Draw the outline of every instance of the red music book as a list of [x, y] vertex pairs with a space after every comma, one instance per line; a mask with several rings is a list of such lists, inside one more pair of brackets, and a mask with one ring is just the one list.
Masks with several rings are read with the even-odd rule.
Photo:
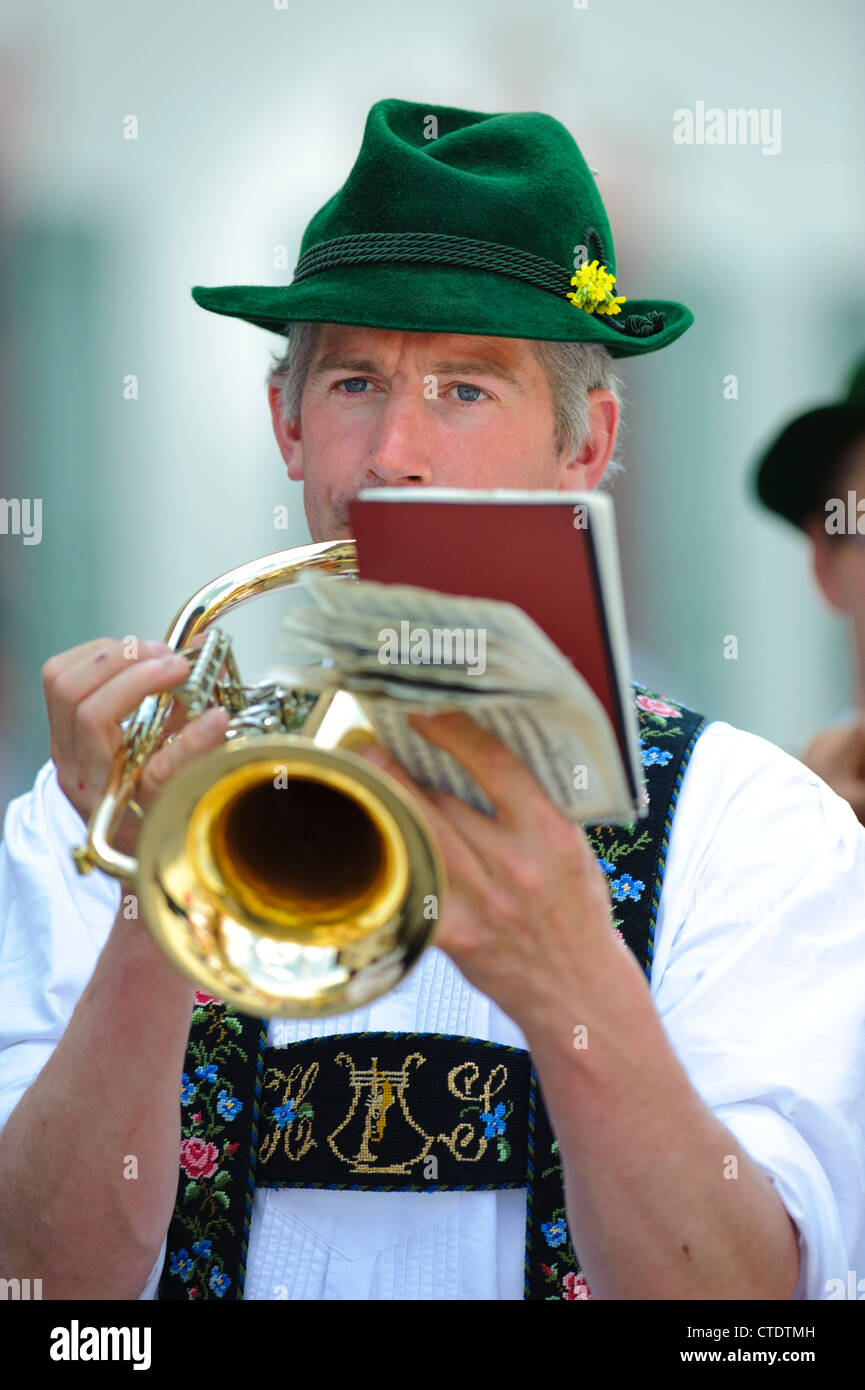
[[360, 579], [416, 586], [449, 594], [507, 601], [519, 607], [543, 630], [585, 680], [607, 713], [618, 743], [627, 782], [639, 812], [639, 789], [643, 780], [629, 680], [628, 645], [612, 503], [606, 494], [553, 491], [481, 490], [400, 487], [363, 490], [350, 507]]

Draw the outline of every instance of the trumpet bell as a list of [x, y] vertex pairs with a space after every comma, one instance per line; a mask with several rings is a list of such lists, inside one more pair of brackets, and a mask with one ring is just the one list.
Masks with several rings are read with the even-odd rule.
[[328, 749], [298, 735], [271, 734], [227, 742], [175, 774], [150, 808], [139, 833], [137, 882], [141, 912], [159, 944], [178, 969], [207, 992], [246, 1013], [266, 1017], [322, 1017], [363, 1006], [396, 985], [433, 937], [445, 871], [426, 817], [395, 780], [346, 749]]

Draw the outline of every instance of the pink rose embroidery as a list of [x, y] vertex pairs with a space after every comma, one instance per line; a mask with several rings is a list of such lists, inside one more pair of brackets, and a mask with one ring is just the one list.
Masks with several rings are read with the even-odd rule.
[[583, 1276], [570, 1272], [564, 1276], [564, 1300], [593, 1300], [593, 1296]]
[[212, 1176], [216, 1171], [219, 1154], [216, 1146], [199, 1138], [190, 1138], [182, 1140], [180, 1154], [181, 1165], [189, 1177], [195, 1180]]
[[679, 709], [661, 700], [653, 699], [646, 696], [637, 696], [635, 701], [638, 707], [647, 712], [662, 716], [670, 716], [679, 717], [681, 712]]

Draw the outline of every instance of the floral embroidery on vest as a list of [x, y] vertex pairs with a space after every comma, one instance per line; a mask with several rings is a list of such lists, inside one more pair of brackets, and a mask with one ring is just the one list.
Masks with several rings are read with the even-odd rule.
[[[585, 831], [607, 880], [611, 898], [613, 928], [623, 945], [634, 952], [649, 978], [654, 954], [654, 929], [675, 803], [690, 753], [704, 723], [702, 717], [635, 684], [635, 703], [639, 727], [639, 746], [647, 784], [646, 807], [651, 811], [654, 792], [665, 813], [665, 823], [659, 828], [656, 815], [630, 824], [585, 826]], [[549, 1143], [547, 1156], [539, 1171], [537, 1210], [534, 1217], [549, 1253], [548, 1260], [535, 1259], [527, 1238], [526, 1296], [558, 1300], [593, 1299], [568, 1230], [563, 1198], [564, 1179], [556, 1141], [548, 1128]], [[544, 1280], [548, 1290], [544, 1296], [535, 1292]]]
[[181, 1084], [182, 1136], [180, 1150], [181, 1184], [175, 1216], [187, 1243], [168, 1251], [169, 1271], [187, 1284], [186, 1297], [196, 1300], [226, 1296], [233, 1278], [223, 1270], [212, 1248], [218, 1236], [235, 1228], [230, 1216], [232, 1189], [240, 1179], [235, 1160], [243, 1144], [233, 1137], [245, 1103], [234, 1095], [230, 1073], [237, 1064], [248, 1064], [248, 1052], [236, 1041], [244, 1026], [235, 1009], [198, 990], [195, 997], [187, 1059], [196, 1061], [192, 1075], [184, 1071]]

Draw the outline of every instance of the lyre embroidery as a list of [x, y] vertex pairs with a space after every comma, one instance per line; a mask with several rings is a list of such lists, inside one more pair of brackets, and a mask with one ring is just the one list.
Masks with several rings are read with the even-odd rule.
[[[351, 1070], [350, 1084], [354, 1092], [348, 1114], [328, 1137], [328, 1143], [335, 1155], [353, 1171], [398, 1174], [408, 1174], [411, 1167], [424, 1159], [433, 1142], [433, 1136], [426, 1134], [410, 1114], [404, 1095], [409, 1081], [408, 1069], [411, 1064], [422, 1065], [426, 1059], [418, 1052], [408, 1055], [399, 1069], [379, 1070], [376, 1056], [368, 1069], [359, 1069], [348, 1054], [341, 1052], [334, 1059]], [[393, 1154], [401, 1144], [415, 1146], [418, 1141], [411, 1134], [412, 1129], [424, 1141], [421, 1150], [389, 1164], [380, 1163], [375, 1148], [383, 1139], [388, 1127], [388, 1154]], [[355, 1151], [351, 1156], [340, 1149], [334, 1140], [344, 1130], [343, 1144], [350, 1138]], [[365, 1103], [360, 1105], [363, 1091], [367, 1092]]]

